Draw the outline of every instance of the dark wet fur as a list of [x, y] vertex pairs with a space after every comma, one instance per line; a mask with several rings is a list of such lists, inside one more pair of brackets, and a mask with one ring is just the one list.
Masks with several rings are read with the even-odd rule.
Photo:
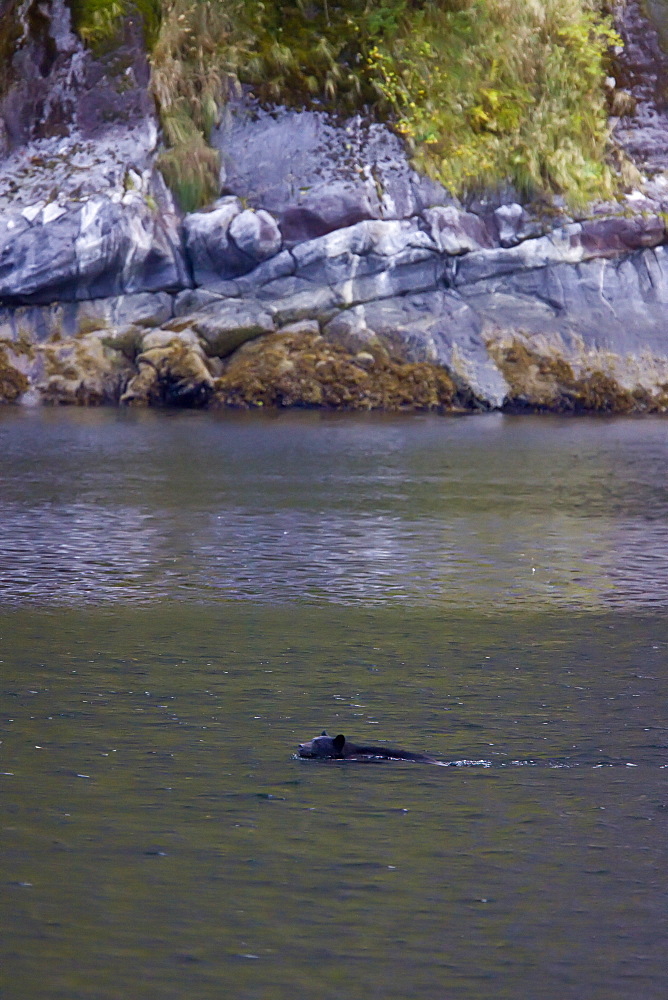
[[348, 742], [344, 736], [340, 734], [333, 738], [328, 736], [324, 730], [322, 735], [300, 745], [298, 751], [300, 757], [323, 759], [350, 760], [362, 760], [377, 759], [398, 760], [434, 764], [444, 763], [426, 755], [388, 747], [357, 745]]

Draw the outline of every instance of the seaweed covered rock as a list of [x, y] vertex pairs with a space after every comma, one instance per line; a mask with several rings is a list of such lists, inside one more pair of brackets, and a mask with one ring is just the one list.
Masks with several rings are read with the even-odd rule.
[[575, 413], [668, 413], [668, 359], [648, 356], [618, 355], [602, 349], [588, 349], [581, 339], [574, 339], [567, 345], [560, 336], [531, 336], [515, 331], [492, 335], [488, 342], [488, 350], [508, 383], [507, 409]]
[[295, 324], [258, 341], [245, 344], [229, 359], [221, 376], [215, 381], [215, 405], [246, 408], [261, 406], [289, 407], [294, 406], [357, 410], [416, 411], [423, 410], [458, 411], [462, 410], [454, 382], [442, 367], [426, 363], [396, 362], [368, 351], [350, 352], [325, 340], [317, 331], [317, 324]]
[[18, 356], [12, 348], [13, 345], [0, 344], [0, 403], [14, 403], [20, 401], [21, 397], [30, 390], [30, 381], [22, 367]]
[[90, 405], [117, 404], [124, 387], [132, 372], [132, 367], [126, 357], [106, 344], [104, 334], [93, 332], [76, 338], [64, 340], [57, 337], [38, 348], [36, 354], [35, 386], [43, 402], [60, 405]]
[[396, 361], [425, 362], [444, 366], [457, 385], [460, 398], [469, 405], [484, 409], [501, 406], [509, 388], [500, 371], [489, 356], [483, 336], [483, 327], [480, 317], [454, 292], [447, 290], [400, 296], [364, 304], [341, 312], [324, 327], [323, 333], [329, 341], [349, 350], [372, 350]]
[[204, 353], [195, 337], [185, 335], [179, 336], [168, 331], [157, 331], [144, 337], [143, 349], [136, 359], [137, 373], [129, 382], [120, 400], [121, 404], [139, 406], [171, 406], [195, 408], [207, 406], [214, 387], [214, 381], [206, 364]]

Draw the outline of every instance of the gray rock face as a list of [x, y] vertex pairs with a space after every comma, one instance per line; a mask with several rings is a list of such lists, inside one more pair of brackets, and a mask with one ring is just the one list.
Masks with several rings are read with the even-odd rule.
[[[621, 117], [613, 121], [615, 139], [642, 170], [651, 173], [665, 171], [668, 166], [668, 103], [666, 99], [665, 81], [668, 70], [668, 56], [665, 51], [665, 4], [660, 0], [625, 0], [625, 4], [617, 4], [616, 23], [624, 43], [623, 59], [619, 59], [615, 71], [618, 84], [630, 98], [627, 108], [621, 108]], [[659, 25], [664, 24], [662, 40], [655, 26], [648, 21], [647, 13]]]
[[[298, 299], [306, 305], [317, 296], [322, 305], [324, 293], [328, 308], [339, 308], [375, 299], [387, 298], [407, 292], [436, 288], [447, 269], [447, 259], [442, 255], [433, 239], [419, 228], [418, 220], [388, 221], [368, 220], [302, 243], [279, 255], [239, 281], [229, 284], [228, 294], [256, 294], [264, 299]], [[295, 315], [294, 319], [305, 318]]]
[[367, 219], [404, 219], [433, 204], [448, 204], [454, 202], [440, 186], [419, 178], [410, 167], [402, 142], [381, 124], [364, 124], [358, 117], [338, 126], [324, 113], [309, 111], [296, 112], [277, 108], [271, 112], [240, 106], [228, 113], [213, 140], [222, 153], [223, 169], [222, 183], [225, 190], [269, 212], [278, 219], [284, 239], [290, 243], [308, 240]]
[[[668, 181], [659, 171], [666, 167], [667, 102], [659, 84], [667, 64], [637, 0], [629, 0], [618, 13], [627, 39], [626, 74], [619, 82], [629, 90], [616, 135], [653, 177], [620, 205], [597, 206], [591, 219], [538, 218], [508, 189], [484, 193], [464, 209], [436, 183], [413, 172], [400, 139], [385, 127], [355, 118], [341, 123], [320, 112], [229, 108], [215, 138], [223, 159], [222, 196], [211, 208], [180, 219], [155, 165], [158, 137], [139, 22], [128, 13], [120, 48], [99, 57], [84, 48], [70, 29], [69, 3], [53, 0], [46, 4], [7, 4], [19, 38], [0, 108], [0, 399], [58, 402], [204, 406], [212, 401], [235, 352], [240, 372], [250, 359], [275, 349], [274, 368], [299, 368], [299, 343], [327, 345], [327, 365], [348, 364], [341, 352], [351, 352], [353, 382], [376, 365], [433, 364], [464, 406], [668, 411], [668, 241], [664, 214], [668, 209]], [[318, 394], [301, 397], [297, 375], [286, 398], [311, 405]]]
[[32, 141], [53, 138], [61, 140], [77, 132], [85, 139], [101, 131], [108, 131], [113, 123], [124, 129], [146, 122], [154, 113], [153, 101], [148, 91], [149, 71], [140, 18], [130, 15], [124, 19], [122, 34], [115, 45], [94, 53], [85, 47], [71, 29], [70, 4], [64, 0], [49, 0], [48, 3], [21, 3], [0, 5], [4, 33], [17, 37], [14, 54], [7, 69], [8, 90], [0, 99], [0, 113], [7, 152]]
[[551, 265], [575, 264], [592, 259], [614, 259], [633, 250], [660, 245], [666, 238], [664, 221], [658, 216], [639, 216], [628, 219], [623, 217], [587, 221], [562, 227], [543, 237], [527, 240], [514, 247], [493, 249], [470, 253], [457, 262], [454, 285], [468, 285], [482, 280], [522, 271], [528, 272]]
[[[219, 133], [226, 157], [226, 185], [236, 193], [178, 222], [167, 193], [150, 167], [156, 133], [139, 129], [134, 162], [112, 153], [113, 135], [102, 132], [85, 145], [71, 132], [65, 139], [43, 138], [9, 156], [0, 172], [0, 352], [11, 398], [31, 394], [52, 401], [202, 406], [214, 398], [216, 376], [243, 344], [290, 329], [290, 337], [321, 329], [327, 342], [373, 365], [375, 357], [391, 363], [425, 363], [446, 368], [461, 400], [474, 407], [529, 406], [566, 408], [615, 406], [668, 410], [668, 346], [664, 345], [668, 281], [668, 252], [659, 181], [654, 182], [658, 200], [643, 196], [642, 213], [606, 215], [550, 227], [517, 203], [486, 198], [464, 211], [435, 184], [412, 173], [399, 140], [381, 126], [367, 126], [356, 120], [339, 127], [317, 112], [278, 112], [231, 116]], [[50, 169], [63, 181], [60, 194], [44, 193]], [[12, 176], [18, 170], [26, 176], [20, 194], [12, 191]], [[80, 173], [89, 187], [76, 189], [70, 176]]]
[[528, 271], [518, 271], [499, 280], [493, 278], [479, 281], [457, 289], [460, 295], [490, 329], [519, 331], [531, 335], [555, 335], [566, 341], [580, 340], [586, 347], [619, 355], [648, 353], [668, 356], [668, 340], [666, 336], [666, 308], [668, 304], [668, 248], [662, 246], [655, 249], [642, 251], [616, 261], [601, 259], [587, 261], [574, 266], [564, 263]]
[[49, 216], [47, 207], [40, 210], [26, 227], [25, 216], [9, 217], [0, 231], [0, 303], [40, 303], [101, 298], [141, 292], [182, 288], [188, 281], [175, 219], [155, 211], [138, 196], [125, 198], [126, 205], [103, 198], [91, 199], [81, 207], [73, 207]]
[[78, 266], [75, 245], [81, 229], [81, 209], [77, 209], [46, 225], [30, 226], [22, 229], [17, 236], [6, 225], [3, 242], [0, 246], [0, 301], [51, 301], [58, 297], [68, 299], [75, 298], [78, 273]]
[[246, 341], [274, 332], [276, 326], [271, 314], [266, 308], [254, 301], [223, 300], [207, 305], [184, 320], [174, 321], [173, 326], [179, 328], [186, 323], [200, 339], [207, 354], [217, 357], [225, 357], [230, 354]]
[[149, 70], [140, 19], [130, 13], [124, 20], [114, 45], [93, 54], [71, 30], [70, 4], [63, 0], [46, 3], [5, 4], [3, 29], [18, 39], [10, 65], [3, 67], [5, 87], [0, 103], [0, 304], [64, 302], [181, 288], [189, 283], [173, 201], [154, 165], [158, 133], [153, 100], [149, 92]]
[[463, 397], [467, 395], [481, 406], [500, 407], [509, 392], [507, 383], [488, 355], [482, 333], [483, 323], [474, 310], [455, 293], [450, 291], [436, 291], [418, 295], [408, 295], [358, 306], [338, 315], [324, 327], [324, 336], [353, 353], [362, 350], [382, 351], [394, 360], [435, 363], [448, 368]]
[[[32, 304], [0, 312], [0, 349], [15, 374], [6, 384], [13, 395], [33, 384], [44, 399], [75, 401], [121, 401], [138, 405], [205, 405], [215, 397], [215, 375], [227, 358], [247, 342], [274, 334], [295, 323], [318, 324], [335, 348], [392, 363], [427, 363], [445, 368], [456, 387], [458, 403], [480, 408], [521, 407], [668, 410], [668, 346], [664, 332], [668, 296], [668, 249], [663, 220], [657, 215], [603, 218], [568, 224], [545, 235], [517, 242], [525, 217], [515, 210], [486, 221], [448, 206], [427, 208], [422, 216], [404, 220], [366, 220], [281, 250], [277, 230], [258, 212], [243, 211], [237, 199], [226, 199], [209, 213], [197, 213], [186, 220], [186, 238], [195, 277], [207, 283], [171, 296], [135, 289], [183, 287], [184, 279], [135, 198], [128, 206], [97, 198], [74, 211], [25, 212], [1, 232], [0, 287], [7, 302], [26, 301]], [[42, 349], [32, 367], [22, 357], [19, 346], [28, 328]], [[82, 371], [81, 378], [42, 376], [48, 353], [50, 367]], [[50, 301], [56, 291], [62, 304], [41, 309], [34, 302]], [[91, 300], [67, 309], [65, 299], [83, 295]], [[73, 338], [70, 350], [53, 342], [65, 332]], [[125, 360], [115, 364], [108, 350], [118, 350]], [[96, 357], [106, 374], [92, 376]], [[273, 250], [274, 255], [252, 267], [252, 254], [256, 260]], [[233, 278], [242, 256], [246, 273]], [[496, 234], [512, 245], [503, 248], [493, 241]]]

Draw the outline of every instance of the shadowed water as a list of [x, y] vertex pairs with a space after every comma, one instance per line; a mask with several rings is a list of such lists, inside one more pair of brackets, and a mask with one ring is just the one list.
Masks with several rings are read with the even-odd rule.
[[[0, 412], [0, 720], [2, 1000], [204, 998], [283, 1000], [297, 996], [393, 998], [655, 1000], [666, 996], [667, 894], [663, 875], [668, 811], [667, 429], [659, 420], [577, 420], [487, 417], [460, 420], [299, 414], [235, 416], [7, 410]], [[461, 765], [445, 768], [399, 762], [323, 762], [296, 759], [296, 746], [325, 728], [361, 743], [388, 743]]]

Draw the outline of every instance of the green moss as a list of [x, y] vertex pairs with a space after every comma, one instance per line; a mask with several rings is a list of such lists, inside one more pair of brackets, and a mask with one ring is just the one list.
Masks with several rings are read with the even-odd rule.
[[394, 112], [397, 128], [407, 138], [417, 166], [458, 194], [511, 181], [523, 194], [560, 193], [579, 206], [598, 196], [609, 196], [614, 189], [613, 173], [604, 159], [608, 142], [607, 109], [603, 84], [607, 51], [620, 41], [599, 5], [582, 0], [547, 0], [532, 4], [511, 0], [427, 5], [411, 19], [410, 28], [390, 42], [373, 48], [368, 62], [389, 108]]
[[177, 200], [183, 212], [191, 212], [211, 202], [217, 197], [219, 190], [220, 155], [201, 139], [190, 144], [179, 143], [164, 152], [159, 156], [157, 164]]

